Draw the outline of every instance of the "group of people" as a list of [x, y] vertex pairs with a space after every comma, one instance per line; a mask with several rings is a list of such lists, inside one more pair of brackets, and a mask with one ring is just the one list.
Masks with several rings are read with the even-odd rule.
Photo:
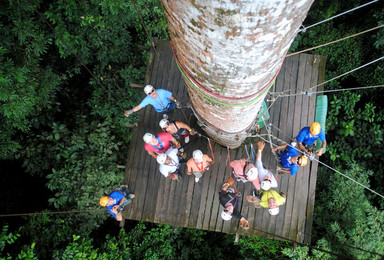
[[[183, 122], [168, 120], [168, 113], [177, 107], [181, 108], [181, 103], [173, 97], [172, 93], [163, 89], [156, 89], [148, 84], [144, 89], [146, 96], [139, 105], [124, 112], [126, 117], [150, 104], [154, 107], [156, 111], [163, 114], [163, 119], [158, 123], [163, 132], [157, 134], [145, 133], [143, 137], [145, 151], [157, 161], [160, 173], [166, 178], [179, 181], [183, 178], [179, 168], [183, 162], [187, 164], [186, 175], [193, 175], [197, 184], [215, 161], [200, 150], [194, 150], [190, 159], [186, 161], [187, 155], [181, 144], [181, 140], [185, 144], [191, 141], [189, 137], [198, 134], [195, 130]], [[262, 162], [262, 153], [265, 147], [265, 142], [258, 142], [258, 148], [255, 165], [248, 159], [235, 160], [230, 163], [233, 175], [238, 182], [251, 182], [254, 188], [251, 196], [246, 196], [246, 200], [251, 203], [257, 208], [268, 208], [270, 215], [278, 215], [279, 207], [286, 202], [286, 196], [284, 192], [279, 193], [272, 189], [278, 187], [277, 176], [264, 166]], [[318, 137], [322, 142], [322, 147], [315, 153], [320, 156], [326, 146], [325, 133], [318, 122], [313, 122], [310, 127], [304, 127], [290, 145], [284, 145], [271, 149], [274, 153], [281, 149], [280, 160], [281, 165], [278, 169], [278, 174], [290, 173], [292, 176], [296, 174], [300, 166], [305, 166], [308, 162], [308, 157], [312, 154], [314, 145]], [[240, 213], [240, 195], [236, 190], [234, 178], [230, 177], [221, 187], [219, 194], [220, 203], [223, 207], [221, 214], [222, 219], [226, 221], [234, 217], [240, 220], [241, 226], [245, 229], [249, 229], [249, 223]], [[128, 188], [125, 184], [121, 191], [115, 191], [100, 199], [100, 205], [107, 207], [108, 211], [120, 222], [122, 218], [121, 210], [132, 201], [135, 195], [129, 192]], [[302, 151], [303, 155], [299, 155], [299, 149]]]

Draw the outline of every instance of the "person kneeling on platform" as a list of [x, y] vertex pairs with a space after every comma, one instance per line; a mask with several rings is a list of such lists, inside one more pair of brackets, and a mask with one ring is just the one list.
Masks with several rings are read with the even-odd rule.
[[266, 190], [268, 191], [264, 191], [258, 192], [259, 191], [254, 191], [252, 196], [246, 196], [247, 201], [251, 203], [256, 207], [254, 208], [260, 208], [262, 207], [270, 209], [268, 210], [271, 215], [277, 215], [279, 212], [279, 206], [285, 204], [286, 200], [286, 194], [282, 191], [280, 194], [273, 190]]
[[243, 229], [249, 229], [249, 222], [240, 214], [239, 209], [241, 204], [241, 200], [239, 198], [240, 195], [237, 193], [235, 193], [235, 189], [231, 187], [234, 183], [234, 181], [232, 177], [231, 177], [224, 183], [219, 193], [219, 197], [220, 203], [224, 208], [221, 214], [222, 219], [226, 221], [231, 220], [233, 216], [234, 217], [240, 220], [240, 223]]
[[212, 160], [208, 155], [204, 154], [199, 150], [195, 150], [193, 153], [193, 158], [189, 159], [187, 163], [187, 175], [191, 175], [193, 173], [195, 177], [195, 182], [197, 183], [204, 173], [209, 170], [209, 169], [212, 164]]
[[162, 174], [170, 179], [175, 180], [181, 180], [182, 178], [181, 174], [179, 172], [179, 166], [180, 168], [178, 153], [178, 149], [174, 148], [170, 148], [165, 154], [159, 154], [157, 158], [157, 162], [160, 164], [159, 169], [161, 173]]
[[292, 141], [291, 145], [287, 145], [287, 144], [276, 147], [272, 149], [272, 152], [276, 152], [278, 150], [285, 150], [280, 154], [281, 166], [284, 168], [281, 168], [279, 172], [280, 174], [289, 173], [293, 176], [296, 174], [300, 166], [306, 166], [308, 162], [308, 160], [306, 156], [299, 156], [299, 152], [295, 149], [296, 143]]
[[110, 214], [118, 221], [122, 221], [122, 211], [124, 207], [131, 203], [132, 199], [136, 196], [134, 194], [130, 194], [129, 190], [127, 185], [122, 185], [121, 187], [121, 191], [116, 190], [116, 191], [111, 192], [108, 196], [101, 197], [99, 202], [101, 206], [106, 207]]
[[196, 135], [196, 134], [195, 130], [191, 128], [191, 127], [184, 123], [179, 121], [173, 121], [171, 122], [167, 119], [162, 119], [159, 123], [159, 125], [163, 131], [170, 134], [178, 140], [179, 141], [183, 138], [185, 143], [188, 143], [190, 138], [188, 137], [191, 135]]
[[321, 148], [315, 152], [319, 156], [323, 155], [324, 148], [325, 148], [327, 144], [324, 131], [321, 127], [320, 123], [316, 122], [313, 122], [309, 127], [306, 127], [302, 128], [296, 138], [295, 138], [298, 143], [299, 148], [309, 156], [312, 152], [317, 140], [319, 137], [322, 143]]

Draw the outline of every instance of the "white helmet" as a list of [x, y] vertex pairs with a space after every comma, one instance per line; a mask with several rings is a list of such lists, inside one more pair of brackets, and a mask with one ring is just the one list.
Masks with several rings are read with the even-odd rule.
[[247, 179], [251, 181], [256, 180], [256, 179], [258, 176], [258, 171], [256, 167], [251, 167], [253, 168], [250, 168], [246, 174], [247, 175]]
[[167, 155], [165, 154], [158, 154], [157, 158], [157, 162], [162, 165], [166, 162], [167, 158]]
[[152, 139], [154, 136], [152, 134], [148, 133], [146, 133], [143, 137], [143, 139], [145, 143], [149, 143]]
[[231, 214], [223, 210], [221, 213], [221, 215], [222, 219], [226, 221], [231, 220], [232, 216]]
[[152, 85], [146, 85], [144, 89], [145, 94], [148, 95], [150, 93], [151, 93], [154, 88]]
[[165, 119], [162, 119], [159, 123], [160, 128], [163, 128], [161, 129], [165, 128], [168, 123], [169, 125], [169, 120]]
[[196, 162], [202, 162], [203, 160], [203, 153], [199, 150], [195, 150], [193, 153], [193, 158], [195, 161]]
[[262, 181], [261, 184], [261, 189], [266, 190], [264, 191], [268, 191], [271, 187], [271, 181], [267, 180], [266, 181]]
[[279, 212], [279, 207], [275, 207], [277, 208], [273, 208], [268, 210], [271, 215], [277, 215]]

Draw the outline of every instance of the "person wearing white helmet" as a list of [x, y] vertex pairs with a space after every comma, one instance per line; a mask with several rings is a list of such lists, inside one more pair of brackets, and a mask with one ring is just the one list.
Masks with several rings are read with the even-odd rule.
[[257, 208], [268, 208], [269, 213], [272, 215], [277, 215], [279, 212], [279, 206], [285, 204], [286, 200], [286, 194], [282, 191], [280, 194], [273, 190], [269, 189], [268, 191], [264, 190], [260, 192], [259, 193], [254, 191], [253, 195], [247, 196], [246, 197], [247, 201], [251, 203]]
[[313, 149], [313, 147], [319, 138], [322, 143], [321, 148], [315, 152], [319, 156], [323, 155], [324, 148], [325, 148], [327, 144], [324, 131], [321, 127], [320, 123], [316, 122], [313, 122], [309, 127], [305, 127], [301, 129], [296, 138], [296, 140], [298, 143], [299, 148], [308, 155], [310, 155]]
[[163, 114], [165, 119], [167, 117], [167, 113], [171, 111], [176, 107], [181, 108], [181, 103], [175, 99], [170, 91], [162, 89], [156, 89], [151, 85], [145, 85], [144, 91], [147, 96], [143, 99], [141, 103], [131, 109], [125, 111], [124, 114], [127, 117], [134, 112], [136, 112], [148, 105], [152, 105], [156, 111]]
[[172, 143], [176, 148], [180, 148], [180, 144], [171, 134], [165, 133], [160, 133], [156, 135], [154, 135], [150, 133], [146, 133], [143, 137], [145, 144], [144, 148], [148, 153], [150, 155], [154, 158], [155, 158], [160, 154], [164, 153], [170, 148]]
[[171, 148], [167, 150], [165, 154], [159, 154], [157, 158], [156, 159], [159, 164], [160, 164], [159, 169], [162, 175], [170, 179], [175, 180], [179, 180], [181, 179], [181, 175], [178, 170], [180, 166], [179, 162], [178, 151], [176, 148]]
[[234, 217], [240, 221], [241, 226], [245, 229], [249, 229], [249, 224], [247, 220], [240, 214], [239, 210], [241, 203], [241, 199], [239, 199], [239, 194], [235, 193], [235, 189], [230, 187], [234, 184], [234, 182], [233, 178], [229, 178], [222, 186], [219, 195], [220, 204], [224, 207], [221, 213], [221, 218], [225, 221], [231, 220], [233, 216]]
[[306, 166], [308, 162], [306, 155], [302, 156], [298, 154], [300, 153], [295, 149], [296, 143], [297, 142], [292, 142], [291, 145], [287, 145], [287, 144], [276, 147], [272, 149], [272, 152], [275, 152], [279, 150], [283, 150], [280, 155], [280, 163], [283, 168], [279, 169], [279, 173], [282, 174], [286, 173], [290, 173], [291, 176], [294, 176], [297, 172], [298, 171], [300, 166]]
[[257, 190], [260, 190], [260, 182], [258, 176], [258, 171], [256, 167], [251, 163], [249, 159], [243, 158], [245, 159], [239, 160], [235, 160], [230, 163], [230, 165], [233, 169], [233, 172], [236, 177], [237, 181], [248, 182], [252, 182], [254, 186]]
[[195, 177], [195, 182], [198, 182], [205, 172], [208, 171], [212, 163], [212, 160], [208, 155], [204, 154], [199, 150], [195, 150], [193, 153], [193, 157], [187, 161], [187, 175], [191, 175], [192, 174], [192, 172]]
[[194, 129], [193, 129], [188, 125], [182, 122], [178, 121], [170, 121], [167, 119], [162, 119], [159, 123], [160, 128], [164, 131], [163, 132], [169, 133], [173, 135], [177, 140], [184, 139], [185, 143], [189, 143], [189, 135], [195, 135], [196, 133]]
[[277, 178], [271, 171], [271, 170], [265, 168], [262, 162], [262, 153], [266, 144], [263, 142], [258, 142], [258, 149], [256, 157], [256, 165], [258, 172], [258, 179], [260, 182], [260, 188], [263, 190], [269, 190], [269, 189], [278, 187]]

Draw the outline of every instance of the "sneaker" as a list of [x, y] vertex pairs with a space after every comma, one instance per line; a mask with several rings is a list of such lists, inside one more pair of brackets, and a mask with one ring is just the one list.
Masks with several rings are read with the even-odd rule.
[[188, 143], [190, 139], [188, 135], [187, 138], [186, 136], [184, 140], [186, 144], [187, 143]]
[[121, 185], [121, 189], [128, 189], [128, 185]]
[[130, 194], [130, 197], [131, 199], [135, 198], [135, 194]]
[[167, 114], [163, 114], [163, 119], [168, 119], [168, 115]]
[[195, 182], [198, 183], [199, 182], [199, 178], [195, 177]]

